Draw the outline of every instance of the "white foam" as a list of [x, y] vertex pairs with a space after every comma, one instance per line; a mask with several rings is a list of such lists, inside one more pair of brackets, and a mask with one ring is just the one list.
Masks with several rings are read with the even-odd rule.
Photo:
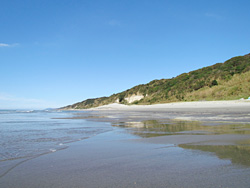
[[56, 152], [56, 149], [50, 149], [51, 152]]

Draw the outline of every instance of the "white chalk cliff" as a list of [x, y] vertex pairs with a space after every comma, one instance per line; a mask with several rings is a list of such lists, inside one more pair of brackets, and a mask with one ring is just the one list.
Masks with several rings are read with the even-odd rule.
[[134, 94], [128, 97], [124, 98], [128, 103], [134, 103], [132, 102], [138, 101], [144, 98], [144, 96], [142, 95], [136, 95]]

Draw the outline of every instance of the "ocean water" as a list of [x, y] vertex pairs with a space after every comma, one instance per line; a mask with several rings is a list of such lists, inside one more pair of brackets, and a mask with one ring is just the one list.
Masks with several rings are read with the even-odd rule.
[[112, 127], [108, 124], [95, 122], [91, 122], [81, 119], [65, 119], [65, 118], [74, 116], [76, 112], [49, 111], [9, 110], [0, 110], [0, 169], [4, 162], [20, 159], [27, 159], [64, 149], [68, 147], [69, 143], [87, 139], [96, 135], [102, 133], [112, 130]]

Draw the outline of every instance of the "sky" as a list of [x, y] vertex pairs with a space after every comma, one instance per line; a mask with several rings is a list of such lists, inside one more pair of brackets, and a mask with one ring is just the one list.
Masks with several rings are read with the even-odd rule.
[[139, 84], [144, 84], [156, 79], [171, 78], [180, 74], [225, 61], [232, 57], [250, 53], [250, 10], [250, 0], [122, 0], [15, 0], [7, 1], [1, 0], [0, 5], [0, 109], [37, 109], [61, 107], [91, 98], [107, 96], [123, 91]]

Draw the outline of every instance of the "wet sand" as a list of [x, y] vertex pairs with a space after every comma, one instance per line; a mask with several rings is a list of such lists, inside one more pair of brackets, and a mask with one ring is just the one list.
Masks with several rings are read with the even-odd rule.
[[112, 126], [112, 130], [85, 140], [71, 144], [68, 149], [62, 150], [27, 161], [18, 166], [0, 179], [0, 187], [71, 187], [157, 187], [182, 187], [199, 188], [220, 187], [241, 188], [250, 187], [250, 124], [250, 112], [249, 103], [242, 105], [224, 106], [220, 105], [211, 107], [199, 106], [194, 108], [178, 106], [174, 108], [158, 107], [132, 107], [112, 105], [90, 110], [83, 113], [79, 112], [68, 119], [85, 119], [92, 121], [109, 122]]
[[28, 188], [33, 187], [109, 187], [170, 187], [198, 187], [248, 187], [250, 182], [249, 178], [250, 174], [250, 170], [248, 166], [234, 164], [228, 159], [221, 159], [212, 153], [189, 149], [185, 149], [174, 144], [148, 142], [140, 139], [136, 141], [117, 129], [112, 132], [105, 133], [96, 137], [72, 144], [67, 150], [60, 151], [34, 159], [17, 167], [7, 175], [0, 180], [0, 187], [24, 187]]

